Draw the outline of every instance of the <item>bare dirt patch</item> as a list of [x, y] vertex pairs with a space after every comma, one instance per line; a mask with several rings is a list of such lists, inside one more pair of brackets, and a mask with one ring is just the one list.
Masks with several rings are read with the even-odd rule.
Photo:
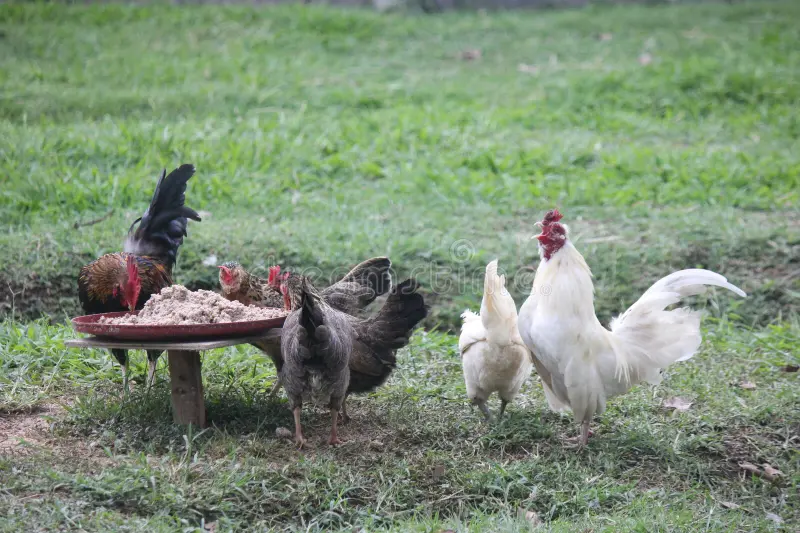
[[49, 404], [38, 406], [29, 410], [0, 413], [0, 456], [11, 457], [37, 462], [42, 460], [50, 464], [59, 463], [70, 464], [74, 468], [82, 468], [88, 471], [101, 469], [113, 463], [100, 447], [96, 447], [83, 440], [60, 434], [57, 425], [67, 417], [64, 405], [71, 404], [67, 398], [60, 404]]
[[8, 455], [12, 454], [27, 455], [33, 453], [36, 449], [48, 446], [48, 441], [52, 439], [48, 417], [57, 417], [63, 413], [63, 407], [56, 405], [45, 405], [30, 411], [0, 414], [0, 455]]

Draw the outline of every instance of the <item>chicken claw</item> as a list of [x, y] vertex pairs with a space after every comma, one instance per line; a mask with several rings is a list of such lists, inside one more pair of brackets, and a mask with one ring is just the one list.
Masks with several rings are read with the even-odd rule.
[[589, 427], [589, 422], [583, 422], [580, 427], [581, 427], [581, 432], [580, 436], [573, 437], [566, 439], [569, 444], [568, 447], [576, 449], [576, 451], [582, 451], [588, 444], [588, 438], [594, 435], [593, 431]]

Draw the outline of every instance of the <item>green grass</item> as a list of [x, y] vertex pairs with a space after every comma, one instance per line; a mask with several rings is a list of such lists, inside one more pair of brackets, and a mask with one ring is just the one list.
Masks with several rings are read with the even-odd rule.
[[[659, 7], [597, 7], [571, 11], [448, 14], [428, 17], [304, 6], [220, 6], [4, 4], [0, 8], [0, 220], [0, 315], [0, 433], [10, 426], [31, 441], [0, 456], [0, 531], [72, 529], [158, 531], [191, 530], [212, 521], [219, 529], [462, 531], [529, 531], [521, 509], [534, 511], [551, 531], [795, 531], [800, 525], [800, 391], [797, 374], [780, 369], [798, 362], [800, 287], [800, 25], [800, 5], [787, 1]], [[275, 373], [267, 359], [248, 346], [210, 352], [203, 360], [212, 428], [200, 434], [172, 426], [164, 363], [156, 389], [121, 402], [119, 370], [106, 352], [66, 350], [63, 341], [73, 335], [64, 320], [78, 313], [75, 279], [81, 264], [119, 247], [129, 224], [147, 205], [158, 171], [186, 161], [198, 166], [187, 195], [189, 204], [205, 212], [180, 251], [177, 281], [193, 288], [216, 287], [216, 269], [202, 262], [211, 255], [262, 269], [274, 263], [313, 270], [324, 280], [373, 254], [391, 255], [399, 277], [415, 274], [424, 284], [433, 311], [386, 388], [354, 402], [354, 423], [343, 431], [349, 444], [334, 450], [317, 444], [327, 426], [324, 412], [307, 413], [314, 449], [302, 454], [275, 436], [275, 427], [291, 425], [285, 401], [266, 398]], [[675, 269], [698, 266], [718, 270], [749, 293], [745, 301], [720, 293], [698, 303], [708, 310], [704, 348], [692, 361], [669, 368], [663, 384], [616, 399], [596, 424], [596, 437], [581, 455], [563, 448], [562, 440], [576, 432], [572, 420], [548, 412], [534, 377], [501, 425], [487, 428], [467, 406], [454, 334], [464, 307], [478, 307], [484, 265], [497, 256], [519, 304], [526, 297], [538, 257], [529, 237], [544, 209], [561, 207], [596, 278], [598, 315], [605, 322], [631, 304], [653, 281]], [[770, 464], [785, 473], [778, 483], [744, 476], [738, 463]], [[691, 410], [673, 415], [659, 407], [671, 395], [693, 400]], [[133, 372], [141, 381], [145, 357], [135, 354]], [[469, 48], [482, 51], [477, 61], [460, 58]], [[76, 225], [114, 211], [103, 223]], [[752, 391], [737, 386], [743, 379], [757, 384]], [[442, 479], [431, 476], [436, 465], [446, 468]]]

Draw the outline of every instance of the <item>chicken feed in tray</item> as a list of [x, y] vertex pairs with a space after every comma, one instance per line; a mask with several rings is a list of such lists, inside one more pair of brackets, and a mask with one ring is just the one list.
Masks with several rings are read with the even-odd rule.
[[181, 285], [174, 285], [163, 289], [160, 293], [152, 296], [137, 315], [126, 315], [112, 318], [104, 317], [98, 322], [102, 324], [127, 325], [188, 325], [259, 321], [282, 317], [288, 313], [282, 309], [246, 306], [237, 301], [230, 301], [216, 293], [204, 290], [192, 291]]

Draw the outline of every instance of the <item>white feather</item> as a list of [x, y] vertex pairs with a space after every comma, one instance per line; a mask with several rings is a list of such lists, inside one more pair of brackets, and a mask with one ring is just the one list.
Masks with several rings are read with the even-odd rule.
[[459, 341], [459, 346], [468, 397], [472, 400], [486, 401], [493, 392], [498, 392], [501, 398], [508, 402], [512, 401], [518, 393], [522, 384], [530, 374], [532, 366], [530, 354], [522, 342], [517, 329], [517, 317], [516, 306], [511, 296], [505, 288], [505, 278], [497, 274], [497, 260], [487, 264], [484, 285], [484, 292], [480, 315], [467, 310], [462, 315], [464, 320]]
[[[551, 375], [551, 390], [546, 392], [551, 407], [558, 402], [571, 407], [577, 421], [590, 421], [593, 415], [602, 413], [609, 398], [624, 393], [641, 381], [656, 383], [660, 382], [660, 370], [675, 362], [690, 359], [701, 345], [700, 313], [686, 308], [666, 310], [687, 296], [703, 293], [707, 285], [723, 287], [741, 296], [746, 294], [718, 274], [707, 270], [693, 269], [675, 272], [657, 281], [624, 313], [612, 321], [610, 331], [604, 328], [597, 319], [594, 311], [592, 274], [584, 259], [568, 239], [564, 246], [548, 260], [543, 258], [537, 270], [531, 294], [519, 311], [519, 331], [524, 342]], [[550, 392], [557, 402], [550, 401]]]

